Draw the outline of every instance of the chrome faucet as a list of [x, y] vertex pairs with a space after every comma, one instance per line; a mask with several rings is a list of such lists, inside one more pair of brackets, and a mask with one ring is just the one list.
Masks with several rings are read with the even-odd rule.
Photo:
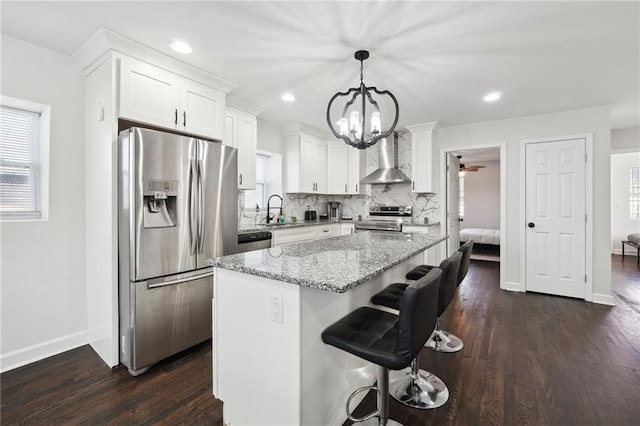
[[[282, 205], [283, 201], [282, 197], [276, 194], [274, 194], [269, 197], [267, 204], [267, 212], [266, 223], [268, 224], [272, 221], [275, 216], [276, 215], [270, 216], [270, 212], [271, 208], [270, 206], [270, 202], [273, 197], [276, 197], [280, 199], [281, 203], [280, 207], [279, 208], [279, 213], [281, 217], [282, 213]], [[278, 208], [278, 207], [274, 207], [274, 208]]]

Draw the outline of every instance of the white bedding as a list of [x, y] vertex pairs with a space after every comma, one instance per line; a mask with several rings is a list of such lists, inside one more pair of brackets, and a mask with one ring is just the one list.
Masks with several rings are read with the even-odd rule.
[[460, 242], [466, 242], [472, 240], [476, 243], [496, 245], [500, 245], [500, 229], [468, 228], [460, 230]]

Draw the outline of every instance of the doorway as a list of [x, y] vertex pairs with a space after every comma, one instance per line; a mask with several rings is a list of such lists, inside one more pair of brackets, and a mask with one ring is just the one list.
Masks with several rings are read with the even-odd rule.
[[[441, 204], [441, 219], [442, 231], [451, 236], [447, 241], [447, 254], [456, 251], [459, 244], [471, 239], [475, 241], [472, 259], [503, 262], [505, 254], [500, 248], [504, 246], [506, 239], [505, 195], [506, 191], [506, 143], [496, 143], [493, 144], [460, 146], [442, 149], [440, 156], [440, 193], [444, 195]], [[500, 267], [500, 288], [505, 290], [505, 268]], [[478, 231], [484, 236], [478, 237]]]

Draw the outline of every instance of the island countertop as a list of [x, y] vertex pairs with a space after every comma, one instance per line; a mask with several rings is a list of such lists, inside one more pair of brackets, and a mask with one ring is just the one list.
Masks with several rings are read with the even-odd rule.
[[398, 233], [369, 231], [360, 233], [316, 240], [221, 257], [214, 259], [213, 266], [220, 268], [313, 288], [339, 293], [347, 292], [379, 274], [436, 245], [447, 238], [445, 235], [435, 235], [419, 233]]

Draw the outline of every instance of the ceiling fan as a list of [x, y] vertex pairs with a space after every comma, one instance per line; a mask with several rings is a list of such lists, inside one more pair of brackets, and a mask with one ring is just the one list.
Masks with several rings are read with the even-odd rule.
[[[482, 168], [486, 168], [486, 166], [478, 165], [468, 165], [468, 166], [463, 163], [459, 163], [459, 171], [462, 172], [475, 172]], [[459, 155], [456, 157], [460, 160], [463, 156]]]

